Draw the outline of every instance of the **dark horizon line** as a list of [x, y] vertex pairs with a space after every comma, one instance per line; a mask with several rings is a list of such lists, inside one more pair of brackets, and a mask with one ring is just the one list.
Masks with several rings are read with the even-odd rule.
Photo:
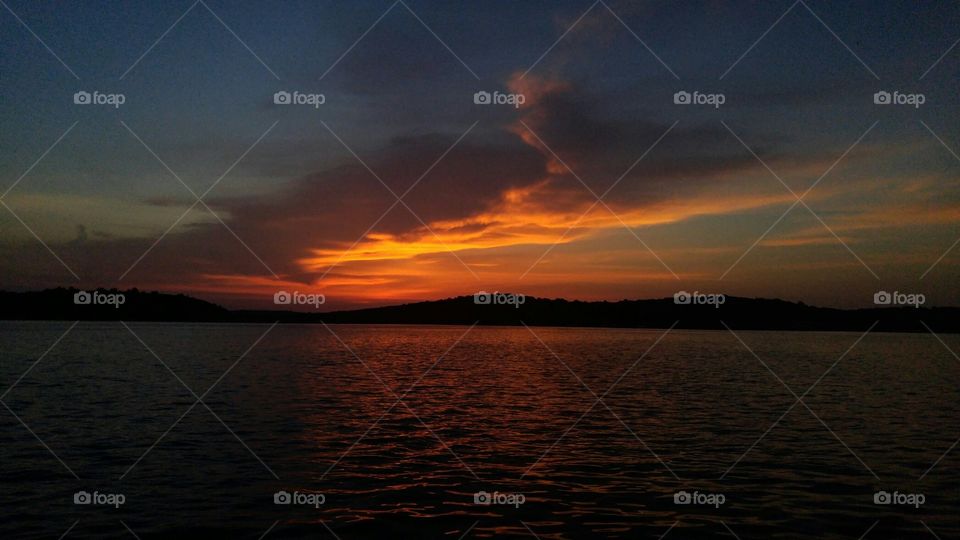
[[931, 332], [960, 333], [960, 307], [883, 306], [848, 309], [812, 306], [805, 303], [777, 299], [703, 295], [696, 298], [675, 298], [604, 300], [590, 301], [511, 296], [507, 292], [497, 297], [469, 295], [377, 307], [332, 311], [307, 311], [247, 309], [233, 310], [188, 295], [156, 291], [142, 291], [135, 287], [125, 290], [114, 288], [83, 289], [59, 287], [40, 291], [20, 292], [0, 291], [0, 320], [57, 320], [205, 322], [232, 322], [365, 324], [540, 326], [569, 327], [716, 329], [827, 331]]
[[[589, 300], [573, 298], [538, 296], [509, 291], [482, 291], [453, 296], [425, 299], [396, 300], [392, 302], [366, 307], [355, 307], [327, 311], [287, 309], [229, 308], [222, 305], [217, 301], [208, 300], [199, 295], [157, 289], [147, 290], [135, 286], [125, 289], [114, 287], [104, 287], [82, 288], [71, 285], [21, 291], [0, 289], [0, 295], [9, 294], [37, 294], [63, 290], [72, 292], [92, 291], [130, 294], [134, 293], [186, 297], [210, 304], [231, 312], [269, 312], [303, 314], [325, 314], [342, 313], [396, 307], [474, 297], [481, 293], [486, 294], [513, 295], [535, 300], [590, 304], [607, 303], [669, 301], [674, 297], [669, 296], [663, 297], [630, 298]], [[698, 294], [702, 296], [722, 296], [727, 299], [782, 302], [814, 308], [848, 312], [862, 310], [885, 309], [908, 307], [915, 309], [960, 309], [960, 305], [935, 306], [894, 304], [876, 304], [865, 307], [834, 307], [809, 303], [803, 300], [790, 300], [776, 297], [750, 296], [738, 296], [717, 292], [681, 291], [677, 293]], [[274, 304], [280, 307], [288, 304]], [[300, 293], [306, 295], [315, 293]]]

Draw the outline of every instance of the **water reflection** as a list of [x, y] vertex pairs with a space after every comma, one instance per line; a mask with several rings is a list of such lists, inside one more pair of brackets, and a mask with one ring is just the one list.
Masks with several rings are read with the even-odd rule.
[[[868, 335], [814, 387], [800, 406], [771, 371], [799, 395], [816, 382], [860, 336], [846, 333], [800, 334], [737, 332], [769, 370], [728, 332], [671, 332], [644, 356], [663, 331], [574, 329], [511, 328], [335, 326], [278, 326], [213, 388], [204, 400], [229, 429], [201, 405], [194, 408], [120, 481], [119, 477], [193, 404], [195, 399], [122, 325], [81, 323], [3, 399], [82, 480], [76, 481], [10, 413], [2, 420], [5, 518], [0, 535], [13, 538], [57, 537], [79, 519], [70, 536], [126, 537], [120, 518], [142, 538], [233, 536], [257, 538], [277, 521], [268, 538], [332, 538], [327, 526], [342, 538], [457, 538], [469, 530], [469, 537], [611, 538], [704, 537], [781, 538], [859, 538], [878, 520], [869, 537], [930, 537], [924, 523], [943, 538], [958, 534], [956, 457], [949, 455], [921, 481], [920, 477], [957, 440], [958, 364], [931, 335]], [[267, 328], [259, 325], [131, 324], [133, 331], [199, 395], [211, 386]], [[59, 323], [3, 323], [2, 382], [12, 384], [67, 326]], [[80, 489], [124, 492], [128, 502], [117, 510], [72, 505], [72, 493]], [[872, 496], [879, 489], [926, 494], [921, 508], [874, 505]], [[324, 493], [325, 505], [274, 505], [273, 493], [280, 490]], [[673, 504], [676, 491], [725, 494], [722, 506]], [[474, 503], [477, 491], [524, 495], [522, 505]], [[960, 350], [957, 337], [943, 336], [950, 346]], [[277, 481], [258, 458], [280, 477]]]

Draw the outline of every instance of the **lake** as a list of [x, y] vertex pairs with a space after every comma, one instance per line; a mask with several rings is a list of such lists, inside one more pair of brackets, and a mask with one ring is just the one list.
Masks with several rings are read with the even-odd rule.
[[551, 328], [184, 324], [128, 323], [0, 322], [0, 388], [6, 408], [0, 408], [0, 467], [3, 476], [1, 538], [324, 538], [351, 540], [379, 538], [777, 538], [957, 538], [960, 533], [960, 450], [948, 452], [960, 437], [960, 361], [947, 349], [960, 350], [960, 336], [921, 334], [801, 333]]

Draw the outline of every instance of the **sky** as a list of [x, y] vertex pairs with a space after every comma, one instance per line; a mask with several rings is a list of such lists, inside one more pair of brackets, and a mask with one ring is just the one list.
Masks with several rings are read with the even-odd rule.
[[[878, 290], [924, 293], [929, 305], [960, 305], [960, 45], [960, 3], [782, 1], [749, 2], [493, 1], [178, 2], [64, 3], [5, 0], [0, 17], [0, 290], [31, 290], [58, 286], [133, 288], [187, 293], [231, 307], [270, 307], [277, 290], [324, 294], [326, 310], [381, 305], [494, 291], [588, 300], [667, 297], [681, 290], [784, 299], [837, 307], [867, 307]], [[476, 103], [484, 91], [505, 103]], [[282, 103], [283, 91], [304, 103]]]

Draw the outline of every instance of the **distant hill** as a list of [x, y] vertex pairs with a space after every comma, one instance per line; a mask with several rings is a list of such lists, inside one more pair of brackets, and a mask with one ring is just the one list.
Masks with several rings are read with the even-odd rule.
[[[876, 331], [903, 332], [927, 332], [924, 323], [936, 332], [960, 333], [960, 308], [891, 307], [848, 310], [816, 307], [781, 300], [728, 297], [721, 306], [676, 304], [672, 298], [662, 299], [585, 302], [527, 297], [520, 305], [478, 304], [469, 296], [366, 309], [322, 313], [287, 311], [228, 310], [218, 305], [183, 295], [139, 291], [135, 289], [125, 291], [98, 289], [88, 304], [75, 304], [76, 289], [59, 288], [25, 293], [0, 292], [0, 320], [114, 320], [139, 321], [257, 322], [355, 324], [515, 325], [577, 327], [664, 328], [672, 326], [689, 329], [724, 329], [724, 323], [735, 329], [812, 331], [864, 331], [877, 321]], [[114, 295], [123, 293], [122, 304]]]
[[[118, 320], [141, 321], [231, 321], [233, 316], [230, 311], [218, 305], [180, 294], [175, 295], [157, 292], [145, 292], [137, 290], [98, 289], [94, 291], [82, 291], [72, 288], [57, 288], [33, 292], [0, 292], [0, 319], [39, 320]], [[89, 304], [76, 304], [75, 295], [84, 292], [97, 292], [106, 300], [119, 293], [124, 296], [124, 302], [116, 307], [112, 304], [98, 303], [91, 296]]]

